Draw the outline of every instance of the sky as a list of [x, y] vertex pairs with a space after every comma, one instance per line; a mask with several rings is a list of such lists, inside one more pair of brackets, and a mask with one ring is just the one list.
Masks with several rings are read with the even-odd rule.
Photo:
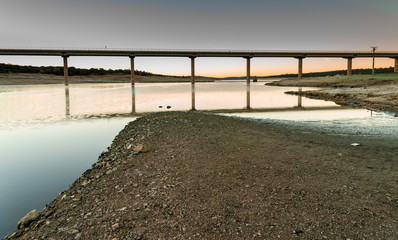
[[[371, 51], [370, 46], [378, 46], [379, 51], [398, 51], [398, 1], [391, 0], [244, 0], [65, 0], [0, 0], [0, 47], [59, 48], [124, 48], [155, 49], [194, 49], [265, 50], [356, 50]], [[196, 74], [204, 76], [244, 76], [246, 71], [245, 58], [196, 58]], [[190, 60], [186, 58], [137, 57], [135, 61], [136, 69], [157, 73], [175, 75], [190, 75]], [[284, 58], [253, 58], [252, 63], [252, 74], [258, 76], [297, 72], [297, 60]], [[89, 68], [96, 67], [118, 69], [129, 69], [129, 59], [117, 57], [69, 57], [69, 66]], [[346, 59], [320, 58], [305, 58], [304, 63], [304, 72], [325, 71], [346, 69]], [[0, 62], [25, 65], [62, 66], [62, 58], [56, 57], [0, 56]], [[353, 59], [353, 68], [371, 68], [371, 59]], [[376, 67], [388, 67], [393, 65], [393, 59], [376, 59]]]

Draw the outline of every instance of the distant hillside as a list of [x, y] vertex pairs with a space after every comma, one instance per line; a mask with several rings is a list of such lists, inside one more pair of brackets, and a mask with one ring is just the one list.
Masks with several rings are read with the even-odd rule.
[[[316, 72], [309, 73], [305, 73], [304, 72], [303, 77], [319, 77], [328, 76], [341, 75], [345, 75], [347, 74], [347, 70], [335, 70], [337, 71]], [[296, 74], [280, 74], [282, 75], [261, 76], [257, 76], [257, 78], [293, 78], [299, 76]], [[371, 74], [372, 70], [373, 69], [353, 69], [351, 74]], [[388, 67], [390, 68], [377, 68], [375, 69], [375, 73], [390, 73], [394, 72], [394, 68], [392, 67]], [[217, 78], [220, 80], [239, 80], [246, 79], [246, 76], [242, 76], [240, 77], [235, 77]]]
[[[63, 75], [63, 67], [57, 66], [42, 66], [38, 67], [34, 66], [23, 66], [19, 65], [7, 64], [0, 63], [0, 73], [37, 73], [46, 74]], [[88, 69], [82, 68], [69, 67], [68, 70], [70, 76], [76, 76], [99, 75], [115, 75], [130, 74], [130, 69], [121, 69], [111, 70], [113, 69], [106, 70], [102, 68], [92, 68]], [[335, 70], [337, 71], [316, 72], [308, 73], [304, 73], [302, 77], [318, 77], [327, 76], [342, 75], [346, 75], [347, 71], [345, 70]], [[158, 76], [160, 77], [165, 76], [179, 78], [184, 78], [184, 76], [172, 76], [159, 74], [155, 74], [150, 72], [142, 71], [135, 70], [135, 74], [141, 76]], [[281, 75], [261, 76], [257, 76], [257, 78], [292, 78], [297, 77], [297, 74], [279, 74]], [[234, 77], [217, 78], [197, 76], [195, 77], [212, 80], [216, 79], [221, 80], [241, 80], [246, 79], [246, 76]], [[393, 66], [388, 68], [379, 68], [375, 69], [375, 73], [390, 73], [394, 72]], [[351, 72], [354, 74], [370, 74], [372, 70], [370, 69], [355, 69]]]
[[[63, 67], [57, 66], [42, 66], [38, 67], [34, 66], [24, 66], [8, 64], [4, 64], [0, 63], [0, 73], [37, 73], [46, 74], [63, 75]], [[102, 68], [93, 68], [87, 69], [81, 68], [69, 67], [68, 70], [70, 76], [99, 75], [107, 75], [112, 74], [110, 75], [130, 74], [130, 69], [121, 69], [111, 70], [113, 69], [106, 70]], [[134, 71], [136, 75], [147, 76], [163, 76], [160, 74], [154, 74], [149, 72], [141, 71]]]

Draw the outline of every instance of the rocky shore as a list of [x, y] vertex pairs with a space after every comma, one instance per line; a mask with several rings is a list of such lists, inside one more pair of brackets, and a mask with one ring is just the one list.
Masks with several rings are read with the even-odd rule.
[[321, 90], [305, 91], [297, 91], [287, 92], [285, 93], [304, 96], [310, 98], [334, 101], [338, 104], [343, 105], [350, 105], [363, 107], [367, 108], [392, 112], [398, 114], [398, 74], [377, 74], [375, 75], [340, 76], [323, 77], [319, 78], [293, 79], [285, 79], [277, 82], [273, 82], [268, 85], [284, 86], [321, 87]]
[[200, 239], [396, 239], [398, 235], [398, 192], [397, 188], [398, 150], [395, 143], [372, 139], [365, 136], [334, 135], [265, 122], [239, 119], [200, 113], [170, 112], [146, 115], [129, 124], [120, 132], [106, 152], [102, 153], [98, 161], [68, 188], [36, 215], [32, 220], [20, 225], [20, 229], [5, 239]]

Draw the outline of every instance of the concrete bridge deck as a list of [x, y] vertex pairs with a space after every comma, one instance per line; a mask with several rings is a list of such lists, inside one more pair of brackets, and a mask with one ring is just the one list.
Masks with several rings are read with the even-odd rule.
[[378, 51], [373, 53], [372, 51], [293, 51], [285, 50], [281, 51], [275, 50], [211, 50], [189, 49], [185, 50], [179, 49], [112, 49], [108, 48], [96, 49], [83, 49], [62, 48], [58, 49], [48, 48], [0, 48], [0, 55], [23, 55], [46, 56], [102, 56], [125, 57], [133, 56], [138, 57], [241, 57], [246, 58], [250, 57], [297, 58], [367, 58], [375, 57], [380, 58], [398, 58], [398, 51]]

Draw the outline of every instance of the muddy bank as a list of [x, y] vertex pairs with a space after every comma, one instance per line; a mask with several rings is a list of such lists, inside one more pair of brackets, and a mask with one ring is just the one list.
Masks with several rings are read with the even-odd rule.
[[[200, 113], [189, 113], [177, 112], [149, 114], [126, 126], [115, 139], [108, 151], [103, 153], [96, 164], [82, 175], [70, 188], [63, 192], [41, 212], [36, 220], [14, 234], [15, 239], [189, 239], [266, 239], [273, 238], [290, 239], [294, 238], [313, 239], [395, 239], [398, 234], [398, 195], [397, 185], [398, 149], [395, 143], [358, 136], [339, 136], [258, 121], [250, 121]], [[353, 141], [359, 142], [361, 146], [352, 146]]]
[[[64, 84], [64, 77], [55, 75], [47, 74], [34, 74], [16, 73], [12, 73], [8, 74], [2, 73], [0, 76], [0, 85], [24, 85], [47, 84]], [[69, 84], [90, 83], [130, 83], [130, 75], [99, 75], [77, 76], [69, 76]], [[138, 83], [151, 83], [174, 82], [191, 82], [191, 78], [189, 77], [156, 76], [139, 76], [137, 75], [134, 80]], [[214, 79], [198, 77], [194, 81], [201, 82], [213, 82]]]
[[299, 95], [311, 98], [335, 101], [337, 104], [344, 105], [351, 105], [392, 112], [398, 114], [398, 74], [377, 74], [375, 75], [338, 76], [335, 76], [318, 78], [298, 79], [286, 79], [276, 82], [269, 83], [268, 85], [284, 86], [319, 87], [324, 88], [320, 90], [310, 91], [302, 91], [286, 92], [289, 94]]

